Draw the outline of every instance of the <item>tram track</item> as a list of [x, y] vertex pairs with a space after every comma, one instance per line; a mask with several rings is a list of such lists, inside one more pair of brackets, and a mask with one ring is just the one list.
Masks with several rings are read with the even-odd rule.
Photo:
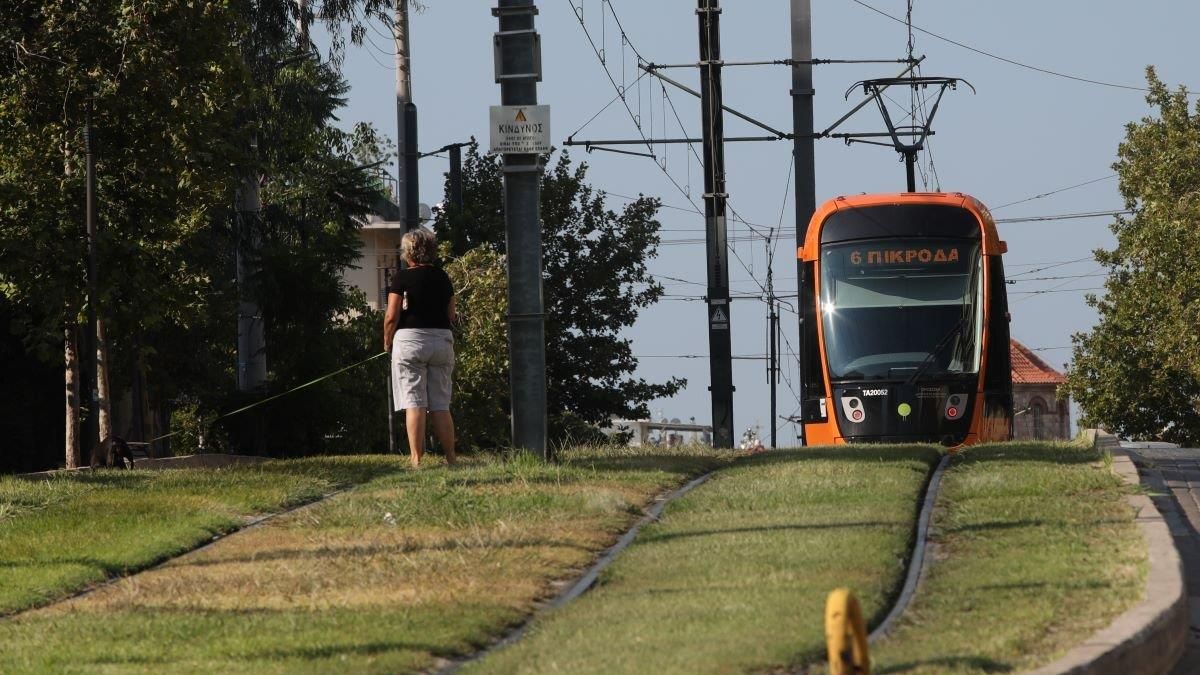
[[909, 558], [908, 567], [904, 585], [894, 605], [882, 622], [869, 634], [868, 641], [873, 643], [886, 637], [907, 608], [927, 573], [931, 560], [929, 534], [933, 511], [935, 507], [942, 476], [949, 464], [951, 456], [948, 452], [941, 459], [931, 474], [924, 491], [922, 506], [918, 518], [912, 553]]
[[[530, 614], [498, 640], [467, 656], [445, 661], [425, 672], [439, 675], [455, 673], [521, 641], [537, 621], [547, 614], [564, 607], [593, 589], [598, 578], [637, 538], [643, 527], [659, 520], [666, 506], [708, 481], [720, 468], [701, 475], [682, 486], [658, 497], [644, 515], [578, 577], [563, 584], [561, 590], [551, 598], [543, 602]], [[873, 642], [885, 638], [904, 614], [927, 574], [932, 557], [929, 538], [932, 517], [943, 475], [950, 462], [950, 454], [944, 454], [929, 473], [919, 498], [920, 508], [915, 524], [912, 547], [907, 562], [904, 582], [884, 620], [870, 633], [869, 640]]]
[[657, 497], [642, 517], [638, 520], [583, 573], [551, 599], [543, 603], [522, 621], [494, 643], [463, 658], [448, 661], [427, 672], [437, 675], [449, 675], [468, 665], [479, 661], [494, 653], [504, 649], [519, 641], [538, 618], [570, 603], [592, 588], [603, 571], [615, 561], [619, 554], [632, 544], [643, 527], [658, 520], [666, 506], [707, 481], [721, 469], [714, 469], [698, 476], [682, 486]]

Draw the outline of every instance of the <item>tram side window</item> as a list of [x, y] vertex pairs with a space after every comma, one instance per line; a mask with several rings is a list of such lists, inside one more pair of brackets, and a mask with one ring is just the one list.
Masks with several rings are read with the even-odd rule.
[[990, 317], [988, 324], [989, 336], [989, 345], [984, 383], [985, 389], [999, 393], [1011, 391], [1011, 371], [1010, 338], [1007, 295], [1003, 265], [1001, 255], [988, 256], [989, 271]]
[[812, 262], [803, 263], [803, 284], [801, 288], [800, 306], [803, 312], [800, 364], [801, 368], [802, 394], [805, 400], [804, 413], [806, 420], [820, 420], [819, 409], [815, 401], [825, 395], [825, 385], [818, 343], [817, 323], [819, 316], [816, 310], [816, 265]]

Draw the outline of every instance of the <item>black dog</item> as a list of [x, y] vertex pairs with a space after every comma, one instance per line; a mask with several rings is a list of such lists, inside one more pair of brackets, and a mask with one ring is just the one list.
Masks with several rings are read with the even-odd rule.
[[122, 469], [134, 467], [134, 460], [130, 449], [126, 441], [120, 437], [112, 436], [103, 441], [93, 450], [91, 461], [91, 468], [115, 468]]

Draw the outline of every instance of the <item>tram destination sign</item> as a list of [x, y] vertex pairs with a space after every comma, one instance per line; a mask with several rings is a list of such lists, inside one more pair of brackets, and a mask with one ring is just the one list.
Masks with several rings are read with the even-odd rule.
[[849, 254], [849, 260], [852, 265], [910, 264], [914, 262], [925, 263], [956, 263], [960, 261], [960, 253], [958, 247], [923, 247], [921, 248], [899, 248], [852, 250]]
[[499, 154], [543, 154], [551, 151], [550, 121], [550, 105], [528, 105], [526, 106], [490, 106], [490, 151]]

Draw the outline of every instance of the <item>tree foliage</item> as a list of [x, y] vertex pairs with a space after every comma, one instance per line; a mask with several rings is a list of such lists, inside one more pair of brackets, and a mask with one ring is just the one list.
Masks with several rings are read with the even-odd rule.
[[[250, 401], [234, 391], [237, 288], [234, 271], [236, 191], [247, 173], [260, 177], [264, 210], [253, 227], [260, 242], [254, 286], [266, 320], [271, 393], [285, 390], [374, 353], [378, 318], [340, 276], [358, 257], [357, 219], [380, 195], [380, 183], [365, 164], [386, 155], [382, 138], [367, 126], [346, 133], [332, 124], [347, 87], [335, 64], [299, 46], [294, 20], [299, 10], [360, 42], [368, 19], [388, 20], [391, 0], [232, 0], [97, 0], [93, 2], [12, 0], [0, 15], [0, 42], [9, 56], [0, 60], [0, 289], [7, 321], [29, 350], [61, 373], [63, 327], [80, 321], [85, 301], [83, 119], [89, 101], [94, 109], [97, 149], [100, 293], [97, 299], [112, 345], [114, 399], [130, 389], [132, 371], [144, 372], [155, 408], [187, 405], [207, 420]], [[377, 378], [327, 380], [278, 405], [245, 414], [224, 436], [242, 451], [243, 425], [274, 429], [267, 447], [280, 453], [382, 447], [385, 374]]]
[[1122, 194], [1131, 217], [1119, 217], [1111, 227], [1117, 238], [1116, 249], [1096, 251], [1097, 260], [1108, 269], [1104, 297], [1089, 297], [1089, 303], [1098, 309], [1101, 319], [1092, 331], [1074, 336], [1074, 355], [1067, 388], [1084, 409], [1087, 423], [1099, 424], [1124, 437], [1160, 439], [1187, 444], [1200, 443], [1200, 293], [1200, 205], [1200, 102], [1192, 103], [1185, 89], [1169, 90], [1150, 68], [1147, 75], [1150, 91], [1146, 99], [1157, 113], [1126, 126], [1126, 137], [1119, 147], [1116, 165]]
[[[542, 177], [541, 204], [548, 402], [552, 440], [583, 440], [613, 417], [647, 418], [649, 401], [674, 394], [685, 382], [678, 378], [655, 384], [633, 376], [637, 363], [628, 340], [620, 332], [634, 323], [640, 310], [654, 303], [664, 291], [647, 271], [647, 262], [656, 255], [660, 225], [656, 217], [661, 201], [642, 196], [615, 213], [606, 204], [606, 195], [587, 184], [587, 163], [574, 165], [568, 153], [562, 152], [554, 162], [548, 161]], [[463, 179], [464, 207], [461, 214], [448, 209], [439, 214], [436, 226], [441, 240], [449, 242], [452, 254], [461, 255], [482, 245], [503, 254], [505, 238], [501, 160], [492, 154], [481, 154], [475, 143], [464, 154]], [[491, 384], [493, 398], [507, 390], [507, 377]]]
[[449, 244], [442, 244], [442, 258], [450, 261], [444, 266], [454, 285], [459, 324], [455, 331], [455, 350], [454, 393], [452, 404], [459, 447], [495, 448], [507, 445], [510, 439], [509, 418], [510, 402], [506, 385], [508, 380], [507, 332], [505, 318], [507, 311], [507, 278], [504, 258], [488, 247], [480, 246], [456, 257], [451, 257]]

